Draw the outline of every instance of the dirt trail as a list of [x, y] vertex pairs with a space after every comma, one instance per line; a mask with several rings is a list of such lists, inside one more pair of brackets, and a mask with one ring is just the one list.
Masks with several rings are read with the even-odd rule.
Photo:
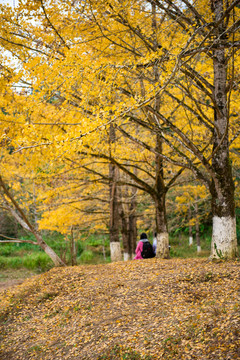
[[25, 281], [26, 279], [31, 277], [35, 275], [36, 274], [31, 271], [26, 269], [1, 269], [0, 274], [0, 292], [4, 291], [5, 290], [10, 289], [17, 285], [19, 285]]
[[20, 284], [26, 279], [10, 279], [12, 280], [3, 281], [5, 282], [0, 282], [0, 292], [7, 289], [12, 288], [12, 287]]

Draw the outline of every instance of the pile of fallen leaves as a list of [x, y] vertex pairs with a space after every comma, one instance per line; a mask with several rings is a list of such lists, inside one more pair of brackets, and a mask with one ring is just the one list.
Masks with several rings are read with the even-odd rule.
[[193, 259], [174, 259], [168, 260], [151, 259], [98, 265], [80, 266], [62, 268], [55, 268], [44, 274], [36, 276], [10, 290], [6, 290], [0, 293], [0, 315], [1, 319], [0, 340], [0, 359], [42, 359], [47, 360], [86, 359], [150, 359], [199, 359], [233, 360], [240, 358], [240, 347], [239, 336], [240, 322], [239, 311], [240, 307], [239, 296], [239, 262], [235, 261], [214, 263], [207, 260]]

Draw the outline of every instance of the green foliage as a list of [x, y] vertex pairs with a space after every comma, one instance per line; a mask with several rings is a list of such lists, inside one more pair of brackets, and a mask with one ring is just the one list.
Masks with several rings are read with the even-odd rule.
[[[11, 244], [0, 244], [0, 268], [14, 268], [18, 269], [22, 267], [35, 271], [40, 272], [49, 270], [53, 265], [51, 259], [36, 245], [25, 243], [15, 243]], [[76, 240], [77, 256], [77, 264], [91, 264], [106, 263], [110, 262], [110, 258], [109, 239], [105, 236], [94, 234], [83, 240], [82, 239]], [[170, 257], [182, 258], [207, 257], [210, 255], [211, 239], [210, 235], [201, 238], [201, 244], [202, 250], [200, 254], [197, 253], [197, 248], [195, 243], [190, 247], [188, 243], [188, 236], [187, 232], [180, 229], [177, 230], [170, 237], [170, 243], [171, 247], [170, 252]], [[61, 234], [54, 232], [45, 234], [44, 239], [49, 246], [65, 261], [67, 265], [71, 265], [70, 241], [66, 240]], [[25, 240], [34, 240], [32, 236], [27, 236]], [[103, 247], [105, 251], [105, 257], [103, 253]]]
[[109, 245], [109, 241], [105, 238], [101, 236], [96, 236], [96, 234], [90, 237], [85, 241], [87, 242], [89, 246], [96, 247], [101, 246], [105, 246], [105, 247]]
[[210, 255], [211, 243], [211, 239], [208, 235], [206, 238], [201, 238], [201, 248], [202, 250], [199, 254], [197, 251], [197, 246], [195, 242], [194, 241], [193, 245], [189, 246], [189, 239], [187, 235], [179, 232], [179, 236], [170, 237], [170, 243], [171, 247], [170, 252], [170, 257], [183, 258], [192, 258], [203, 257], [207, 257]]
[[7, 244], [1, 244], [0, 249], [0, 255], [3, 256], [12, 256], [13, 250], [13, 246], [10, 244], [11, 245]]
[[240, 245], [240, 208], [236, 208], [236, 225], [237, 237], [238, 245]]
[[40, 253], [34, 253], [30, 255], [23, 258], [23, 266], [27, 268], [27, 269], [36, 270], [39, 272], [43, 272], [48, 270], [54, 266], [53, 262], [52, 261], [47, 254], [39, 252]]
[[[20, 268], [22, 267], [40, 272], [49, 270], [53, 265], [51, 259], [45, 254], [43, 250], [36, 245], [27, 243], [14, 243], [10, 244], [0, 244], [0, 267], [5, 268]], [[77, 264], [103, 263], [110, 262], [110, 257], [109, 242], [108, 238], [101, 235], [94, 234], [83, 240], [81, 239], [76, 240], [77, 258]], [[42, 236], [44, 241], [62, 258], [67, 265], [71, 264], [70, 240], [65, 238], [56, 232], [48, 232]], [[26, 235], [20, 239], [36, 241], [32, 235], [31, 235]], [[105, 259], [103, 253], [103, 246], [105, 250]]]
[[92, 262], [94, 255], [92, 251], [90, 250], [84, 250], [80, 257], [80, 259], [79, 257], [81, 263], [87, 263]]
[[0, 269], [3, 268], [1, 269], [7, 268], [5, 269], [11, 268], [18, 269], [22, 267], [23, 266], [22, 261], [23, 260], [19, 257], [10, 257], [0, 256]]
[[48, 270], [55, 265], [53, 263], [51, 260], [48, 255], [42, 252], [37, 252], [30, 255], [26, 255], [22, 257], [18, 256], [7, 257], [5, 256], [0, 256], [0, 268], [11, 269], [9, 268], [19, 269], [23, 267], [24, 267], [30, 270], [35, 270], [38, 272], [43, 272]]
[[222, 252], [222, 251], [217, 249], [216, 243], [214, 243], [214, 248], [216, 252], [218, 257], [221, 259], [223, 259], [224, 258]]

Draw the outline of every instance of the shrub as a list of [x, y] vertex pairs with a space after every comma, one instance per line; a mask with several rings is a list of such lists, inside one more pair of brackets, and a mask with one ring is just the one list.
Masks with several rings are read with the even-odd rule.
[[92, 261], [94, 256], [93, 252], [90, 250], [84, 250], [80, 256], [79, 258], [81, 263], [87, 263]]
[[0, 256], [0, 268], [15, 268], [13, 269], [21, 268], [23, 266], [22, 261], [23, 260], [19, 257], [8, 257]]
[[52, 261], [47, 254], [38, 252], [40, 253], [33, 253], [30, 255], [24, 257], [23, 260], [23, 266], [31, 270], [36, 270], [40, 272], [46, 271], [53, 267], [54, 265]]
[[11, 244], [1, 244], [0, 247], [0, 256], [12, 256], [14, 249], [13, 245]]

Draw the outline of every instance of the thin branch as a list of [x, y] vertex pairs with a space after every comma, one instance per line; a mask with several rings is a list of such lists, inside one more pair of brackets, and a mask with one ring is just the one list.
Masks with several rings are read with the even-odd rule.
[[6, 39], [1, 36], [0, 35], [0, 39], [8, 43], [18, 46], [23, 47], [29, 50], [37, 52], [44, 55], [48, 57], [49, 55], [46, 53], [40, 50], [32, 48], [26, 45], [20, 43], [16, 43], [7, 39]]
[[[134, 55], [142, 57], [142, 54], [138, 52], [137, 53], [135, 49], [131, 49], [118, 43], [111, 39], [105, 34], [104, 33], [102, 28], [98, 22], [95, 15], [93, 9], [92, 11], [92, 15], [96, 24], [98, 27], [104, 38], [105, 38], [111, 42], [109, 43], [111, 43], [124, 49], [133, 53]], [[91, 5], [91, 2], [90, 3]]]
[[54, 26], [50, 20], [46, 12], [43, 2], [43, 0], [41, 0], [41, 6], [43, 10], [45, 16], [48, 22], [51, 27], [55, 32], [57, 35], [61, 40], [64, 45], [69, 49], [71, 48], [68, 46], [63, 38], [58, 31]]
[[8, 240], [0, 240], [0, 244], [3, 243], [28, 243], [36, 245], [38, 245], [37, 242], [36, 242], [29, 240], [20, 239], [14, 238], [9, 237], [2, 234], [0, 234], [0, 237], [2, 237]]

